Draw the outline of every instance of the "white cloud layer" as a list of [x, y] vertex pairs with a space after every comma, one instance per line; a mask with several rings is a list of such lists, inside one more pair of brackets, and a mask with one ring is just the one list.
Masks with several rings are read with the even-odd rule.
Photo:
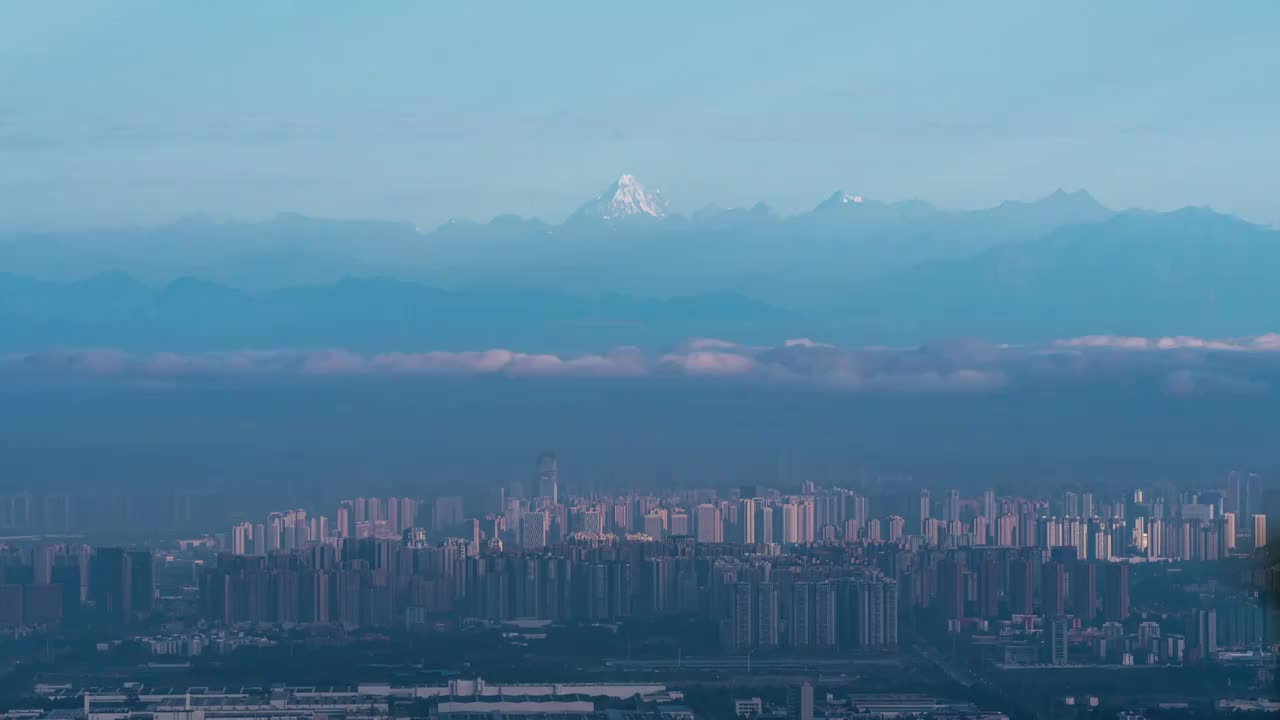
[[988, 392], [1046, 380], [1137, 382], [1148, 376], [1157, 379], [1168, 394], [1182, 396], [1218, 393], [1267, 392], [1280, 367], [1280, 333], [1247, 338], [1209, 339], [1190, 337], [1143, 338], [1097, 335], [1055, 341], [1041, 346], [992, 345], [975, 342], [943, 343], [911, 348], [840, 348], [807, 339], [790, 339], [775, 347], [746, 346], [711, 338], [691, 339], [666, 354], [647, 354], [634, 347], [617, 347], [603, 353], [568, 356], [526, 353], [500, 348], [470, 352], [358, 353], [341, 349], [301, 350], [251, 350], [205, 353], [132, 353], [110, 348], [59, 350], [0, 356], [0, 382], [40, 377], [111, 378], [151, 382], [173, 382], [189, 379], [233, 377], [470, 376], [601, 378], [719, 378], [767, 384], [814, 387], [849, 392]]

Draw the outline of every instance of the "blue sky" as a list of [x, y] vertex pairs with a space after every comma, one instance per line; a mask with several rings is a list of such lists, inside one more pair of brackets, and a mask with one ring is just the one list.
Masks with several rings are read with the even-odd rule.
[[1280, 93], [1274, 89], [1280, 72], [1280, 2], [1126, 2], [1046, 3], [510, 2], [75, 2], [0, 2], [0, 228], [161, 222], [194, 211], [256, 219], [286, 210], [331, 217], [377, 217], [433, 225], [452, 217], [483, 219], [507, 211], [558, 221], [624, 171], [662, 190], [676, 210], [766, 201], [785, 212], [806, 209], [837, 188], [888, 201], [918, 196], [948, 207], [974, 207], [1084, 186], [1111, 207], [1205, 205], [1280, 225]]

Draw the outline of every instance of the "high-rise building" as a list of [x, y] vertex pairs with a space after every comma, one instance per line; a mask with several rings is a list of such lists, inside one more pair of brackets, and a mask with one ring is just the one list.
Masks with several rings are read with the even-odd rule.
[[400, 502], [399, 498], [394, 496], [387, 499], [387, 534], [390, 536], [397, 536], [401, 533], [400, 520]]
[[1079, 497], [1075, 492], [1066, 491], [1063, 497], [1063, 513], [1064, 517], [1075, 517], [1077, 518], [1081, 516]]
[[777, 586], [772, 583], [762, 583], [757, 587], [756, 600], [757, 623], [756, 628], [756, 643], [759, 648], [777, 648], [780, 640], [780, 618], [779, 595]]
[[772, 506], [762, 503], [757, 503], [755, 528], [756, 530], [756, 543], [771, 544], [776, 543], [778, 538], [775, 534], [775, 529], [774, 510]]
[[666, 535], [667, 515], [663, 512], [655, 511], [646, 514], [643, 519], [643, 532], [654, 540], [662, 540]]
[[130, 600], [131, 580], [129, 576], [129, 564], [126, 559], [125, 551], [121, 548], [98, 547], [90, 558], [89, 599], [93, 604], [95, 614], [104, 619], [118, 622], [127, 621], [130, 617]]
[[849, 508], [848, 513], [857, 523], [860, 527], [865, 525], [869, 518], [868, 509], [867, 497], [862, 495], [851, 495], [849, 498]]
[[1011, 547], [1015, 545], [1018, 524], [1016, 516], [1011, 513], [1005, 513], [997, 518], [996, 525], [996, 544], [1000, 546]]
[[1072, 608], [1075, 615], [1080, 618], [1087, 625], [1094, 621], [1098, 613], [1097, 564], [1082, 560], [1075, 563], [1072, 570], [1071, 585]]
[[1048, 631], [1048, 639], [1049, 661], [1051, 665], [1066, 665], [1068, 661], [1068, 621], [1066, 617], [1059, 615], [1047, 619]]
[[415, 527], [417, 508], [417, 501], [409, 497], [404, 497], [400, 499], [399, 516], [399, 526], [401, 530], [409, 529]]
[[248, 554], [252, 548], [253, 534], [253, 525], [246, 521], [238, 524], [232, 528], [232, 546], [231, 550], [234, 555], [241, 556]]
[[1236, 515], [1238, 518], [1242, 516], [1247, 517], [1243, 513], [1245, 509], [1243, 499], [1243, 480], [1241, 474], [1237, 471], [1231, 471], [1226, 479], [1224, 495], [1224, 511]]
[[960, 495], [958, 490], [952, 489], [948, 490], [944, 501], [943, 516], [943, 520], [948, 523], [960, 522]]
[[[894, 515], [889, 517], [887, 522], [888, 528], [888, 542], [897, 542], [902, 540], [905, 534], [905, 519], [900, 516]], [[881, 537], [879, 522], [873, 519], [869, 524], [874, 523], [876, 527], [876, 531], [874, 540], [879, 541]]]
[[978, 616], [982, 618], [993, 618], [999, 614], [999, 593], [1001, 572], [997, 560], [993, 558], [986, 558], [979, 563], [978, 592]]
[[461, 523], [464, 518], [463, 502], [460, 496], [443, 496], [435, 499], [432, 505], [432, 514], [431, 518], [432, 530], [438, 533], [452, 531]]
[[336, 515], [338, 533], [340, 538], [347, 538], [352, 536], [353, 526], [351, 516], [353, 508], [345, 501], [338, 507]]
[[699, 543], [723, 543], [724, 539], [723, 528], [723, 520], [719, 506], [707, 503], [696, 506], [696, 538]]
[[739, 582], [734, 586], [732, 614], [733, 630], [732, 641], [735, 648], [742, 650], [749, 649], [754, 646], [755, 633], [754, 633], [756, 618], [754, 610], [754, 600], [755, 590], [750, 582]]
[[527, 549], [540, 549], [546, 546], [548, 541], [549, 521], [549, 514], [544, 511], [524, 512], [521, 521], [521, 545]]
[[254, 526], [252, 542], [252, 554], [255, 556], [262, 556], [266, 555], [267, 532], [264, 523], [259, 523]]
[[539, 456], [537, 470], [538, 496], [548, 500], [553, 505], [558, 504], [558, 459], [554, 453], [547, 452]]
[[1128, 565], [1124, 563], [1111, 563], [1106, 566], [1106, 592], [1104, 606], [1104, 613], [1107, 621], [1122, 622], [1129, 616], [1129, 608]]
[[1048, 562], [1042, 566], [1041, 592], [1042, 596], [1042, 613], [1046, 616], [1053, 616], [1064, 615], [1066, 610], [1067, 580], [1065, 566], [1057, 562]]
[[820, 582], [814, 585], [813, 605], [814, 609], [814, 646], [821, 648], [834, 648], [838, 642], [838, 604], [836, 584], [829, 580]]
[[1218, 623], [1216, 611], [1211, 608], [1198, 608], [1192, 611], [1188, 627], [1187, 639], [1189, 648], [1196, 650], [1199, 659], [1204, 660], [1209, 659], [1218, 649], [1217, 633]]
[[1265, 514], [1255, 513], [1252, 517], [1252, 529], [1253, 547], [1260, 548], [1266, 545], [1267, 541], [1267, 518]]
[[796, 544], [800, 542], [799, 514], [799, 508], [793, 500], [780, 506], [781, 518], [781, 536], [780, 541], [784, 544]]
[[938, 587], [938, 603], [946, 618], [951, 619], [964, 618], [963, 568], [957, 561], [948, 559], [940, 562], [937, 567]]
[[812, 544], [816, 537], [816, 522], [814, 497], [809, 495], [800, 498], [797, 504], [797, 526], [798, 542], [805, 544]]
[[1015, 558], [1010, 561], [1010, 572], [1008, 596], [1011, 614], [1016, 615], [1029, 615], [1033, 614], [1032, 567], [1032, 560], [1025, 558]]
[[672, 511], [666, 515], [667, 521], [667, 529], [670, 535], [676, 537], [689, 537], [693, 535], [689, 515], [683, 511]]
[[988, 519], [980, 515], [973, 518], [971, 526], [972, 544], [980, 546], [987, 544], [991, 533]]
[[786, 720], [814, 720], [814, 694], [812, 685], [808, 682], [804, 682], [797, 686], [790, 686], [787, 690], [787, 713]]
[[922, 489], [919, 495], [918, 508], [919, 522], [916, 533], [923, 536], [930, 517], [931, 503], [931, 499], [930, 492], [926, 489]]
[[744, 544], [753, 544], [757, 542], [756, 525], [756, 513], [755, 500], [746, 498], [738, 501], [738, 525], [737, 540]]
[[801, 648], [807, 648], [813, 645], [814, 631], [814, 588], [812, 582], [795, 582], [791, 588], [791, 595], [788, 638], [792, 647]]

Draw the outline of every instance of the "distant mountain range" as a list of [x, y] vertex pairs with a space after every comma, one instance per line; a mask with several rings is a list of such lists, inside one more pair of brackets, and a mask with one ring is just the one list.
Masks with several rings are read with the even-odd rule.
[[482, 223], [451, 221], [431, 231], [391, 222], [322, 220], [288, 213], [264, 222], [217, 221], [196, 216], [158, 227], [105, 229], [0, 238], [0, 271], [52, 280], [79, 280], [102, 272], [125, 271], [147, 283], [164, 284], [187, 275], [253, 292], [303, 284], [325, 284], [353, 275], [390, 277], [450, 288], [553, 289], [586, 293], [616, 292], [663, 297], [728, 291], [788, 306], [823, 304], [870, 277], [932, 259], [962, 257], [1002, 244], [1032, 239], [1066, 224], [1100, 221], [1114, 214], [1084, 192], [1058, 192], [1034, 203], [1010, 202], [982, 211], [944, 211], [920, 200], [888, 204], [838, 191], [807, 213], [782, 218], [761, 202], [750, 209], [703, 208], [689, 216], [670, 213], [663, 198], [626, 174], [559, 225], [507, 215]]
[[536, 352], [581, 351], [632, 344], [658, 348], [687, 338], [720, 333], [735, 337], [764, 339], [793, 325], [794, 313], [736, 296], [711, 295], [665, 300], [638, 298], [615, 294], [587, 297], [548, 291], [446, 291], [415, 283], [383, 278], [349, 278], [330, 285], [290, 287], [254, 295], [196, 278], [178, 279], [160, 288], [151, 288], [122, 273], [110, 273], [71, 283], [56, 283], [0, 273], [0, 352], [55, 347], [106, 347], [146, 350], [219, 350], [243, 348], [344, 348], [363, 351], [466, 350], [501, 346]]
[[451, 349], [516, 345], [525, 350], [597, 349], [620, 342], [659, 346], [693, 336], [721, 337], [741, 342], [774, 342], [797, 335], [838, 342], [905, 343], [962, 335], [1017, 343], [1092, 333], [1242, 335], [1280, 330], [1280, 233], [1205, 209], [1190, 208], [1170, 213], [1107, 210], [1084, 191], [1055, 193], [1036, 202], [1009, 202], [981, 211], [945, 211], [921, 201], [885, 203], [838, 191], [808, 212], [782, 218], [762, 203], [747, 209], [705, 208], [688, 216], [677, 215], [633, 177], [624, 176], [557, 226], [507, 215], [482, 223], [452, 222], [426, 233], [405, 224], [322, 220], [287, 214], [259, 224], [188, 218], [166, 226], [79, 232], [0, 239], [0, 349], [95, 344], [164, 349], [341, 345], [361, 349]]

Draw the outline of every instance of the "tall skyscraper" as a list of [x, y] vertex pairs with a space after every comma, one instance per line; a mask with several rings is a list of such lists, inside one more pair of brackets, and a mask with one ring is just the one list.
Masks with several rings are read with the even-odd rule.
[[399, 510], [400, 516], [400, 527], [402, 531], [415, 527], [416, 520], [417, 502], [414, 498], [404, 497], [400, 501], [400, 506]]
[[1072, 608], [1075, 615], [1080, 618], [1086, 625], [1094, 621], [1098, 612], [1097, 595], [1097, 564], [1082, 560], [1075, 563], [1072, 572], [1071, 583]]
[[1192, 611], [1188, 624], [1188, 647], [1195, 649], [1200, 659], [1207, 659], [1217, 652], [1218, 648], [1217, 632], [1218, 622], [1216, 611], [1212, 608], [1197, 608]]
[[723, 532], [723, 520], [719, 506], [712, 504], [701, 504], [696, 507], [696, 538], [699, 543], [723, 543], [724, 539]]
[[732, 612], [733, 632], [733, 646], [743, 650], [753, 648], [755, 635], [754, 631], [756, 619], [754, 609], [755, 590], [750, 582], [738, 582], [734, 587]]
[[1049, 662], [1053, 665], [1065, 665], [1068, 661], [1068, 655], [1067, 636], [1068, 624], [1066, 616], [1056, 616], [1046, 620], [1049, 627], [1048, 637]]
[[831, 581], [827, 580], [815, 584], [813, 596], [814, 620], [813, 628], [814, 636], [814, 646], [821, 648], [831, 648], [836, 646], [838, 642], [838, 626], [839, 620], [837, 590], [836, 584]]
[[981, 618], [995, 618], [999, 613], [1000, 566], [995, 558], [986, 558], [979, 563], [978, 592], [978, 613]]
[[[895, 515], [888, 518], [888, 542], [896, 542], [901, 541], [905, 533], [905, 519], [900, 516]], [[867, 536], [875, 542], [881, 541], [881, 527], [878, 520], [874, 519], [868, 522], [869, 532]]]
[[129, 584], [129, 605], [128, 610], [130, 617], [151, 612], [155, 604], [156, 584], [154, 566], [154, 558], [151, 552], [147, 550], [132, 550], [127, 552], [125, 559], [127, 567], [126, 580]]
[[398, 497], [392, 496], [387, 499], [387, 534], [390, 536], [399, 536], [402, 529], [400, 526], [400, 501]]
[[799, 513], [799, 507], [793, 502], [789, 502], [780, 506], [781, 516], [781, 536], [780, 541], [785, 544], [796, 544], [800, 542]]
[[431, 522], [433, 531], [438, 532], [452, 531], [455, 527], [461, 523], [465, 516], [462, 498], [458, 496], [443, 496], [435, 499], [432, 506], [432, 513]]
[[525, 512], [521, 518], [520, 529], [521, 545], [527, 549], [541, 549], [547, 545], [549, 525], [549, 514], [544, 511]]
[[253, 534], [252, 551], [253, 556], [262, 556], [266, 555], [267, 532], [264, 523], [259, 523], [254, 526]]
[[238, 524], [232, 528], [232, 537], [231, 550], [234, 555], [241, 556], [248, 554], [252, 548], [253, 536], [253, 528], [252, 524], [246, 521]]
[[1108, 621], [1122, 622], [1129, 616], [1129, 597], [1128, 574], [1129, 568], [1126, 563], [1111, 563], [1106, 566], [1106, 592], [1104, 606], [1105, 617]]
[[131, 586], [125, 552], [122, 548], [100, 547], [93, 552], [90, 560], [89, 587], [89, 598], [94, 606], [94, 612], [103, 619], [119, 622], [128, 621], [130, 614], [130, 606], [129, 593]]
[[963, 567], [954, 560], [944, 560], [937, 565], [938, 586], [937, 595], [940, 607], [946, 618], [952, 619], [964, 618]]
[[996, 527], [996, 544], [1001, 546], [1010, 547], [1015, 546], [1018, 525], [1016, 516], [1011, 513], [1005, 513], [997, 518]]
[[766, 504], [758, 504], [757, 509], [756, 527], [757, 543], [770, 544], [777, 542], [774, 531], [774, 509], [770, 506]]
[[1041, 589], [1042, 599], [1042, 613], [1046, 616], [1064, 615], [1066, 611], [1067, 578], [1065, 568], [1060, 562], [1050, 562], [1043, 565]]
[[802, 648], [813, 646], [814, 631], [814, 587], [812, 582], [798, 582], [791, 585], [791, 595], [788, 636], [791, 647]]
[[690, 517], [686, 512], [680, 511], [673, 511], [667, 514], [667, 528], [670, 535], [676, 537], [688, 537], [693, 536], [694, 531], [690, 523]]
[[1223, 494], [1224, 500], [1224, 511], [1236, 514], [1237, 516], [1241, 515], [1244, 509], [1242, 501], [1243, 492], [1243, 483], [1241, 474], [1237, 471], [1232, 471], [1228, 475], [1225, 481], [1225, 485]]
[[944, 501], [943, 520], [948, 523], [959, 522], [960, 516], [960, 495], [957, 489], [948, 490]]
[[757, 621], [756, 630], [756, 643], [759, 648], [775, 648], [779, 646], [780, 630], [780, 611], [778, 587], [772, 583], [762, 583], [757, 587], [756, 604]]
[[789, 686], [787, 692], [787, 713], [786, 720], [814, 720], [814, 694], [812, 685], [808, 682], [804, 682], [797, 686]]
[[923, 536], [930, 517], [931, 501], [931, 496], [929, 490], [921, 489], [919, 496], [918, 512], [919, 518], [919, 523], [917, 529], [917, 534]]
[[538, 496], [549, 500], [551, 504], [558, 504], [558, 463], [557, 456], [553, 453], [544, 453], [539, 457], [537, 470], [538, 480]]
[[740, 499], [738, 507], [738, 541], [744, 544], [753, 544], [757, 542], [756, 525], [756, 508], [754, 499]]
[[352, 536], [353, 525], [351, 515], [353, 511], [347, 500], [338, 506], [336, 517], [338, 533], [340, 538], [347, 538]]
[[1014, 558], [1010, 563], [1010, 574], [1008, 595], [1011, 614], [1018, 615], [1029, 615], [1033, 613], [1033, 607], [1032, 560], [1025, 558]]
[[655, 511], [646, 514], [643, 519], [643, 532], [654, 540], [662, 540], [666, 535], [666, 515], [661, 512]]
[[1063, 513], [1064, 517], [1080, 517], [1080, 509], [1079, 496], [1074, 492], [1066, 491], [1063, 497]]

